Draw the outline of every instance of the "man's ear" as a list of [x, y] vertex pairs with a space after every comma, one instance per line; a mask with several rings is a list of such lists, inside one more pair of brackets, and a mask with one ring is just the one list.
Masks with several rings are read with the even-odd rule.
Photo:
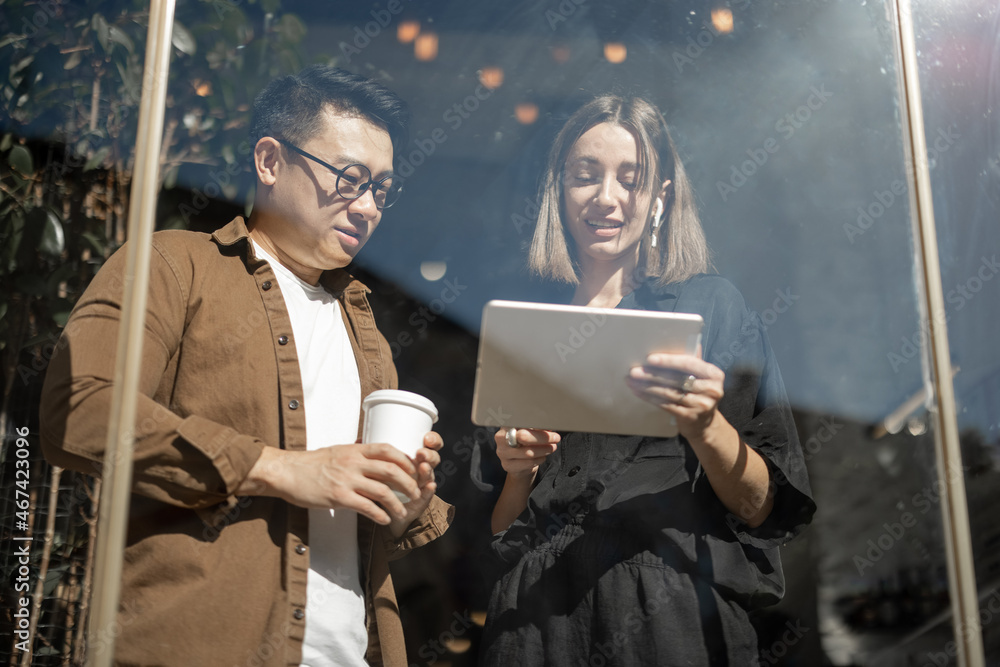
[[262, 184], [270, 186], [276, 182], [278, 160], [280, 149], [280, 143], [274, 138], [265, 136], [258, 141], [254, 149], [254, 165], [257, 178]]

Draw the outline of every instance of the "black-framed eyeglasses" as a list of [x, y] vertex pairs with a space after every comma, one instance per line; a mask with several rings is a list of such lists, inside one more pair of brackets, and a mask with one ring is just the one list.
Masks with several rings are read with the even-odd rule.
[[380, 210], [390, 207], [398, 200], [402, 190], [402, 182], [390, 175], [376, 181], [372, 179], [371, 171], [363, 164], [351, 164], [342, 169], [337, 168], [283, 139], [275, 139], [280, 143], [288, 148], [328, 169], [337, 176], [336, 187], [337, 193], [345, 199], [350, 200], [358, 199], [371, 189], [376, 206]]

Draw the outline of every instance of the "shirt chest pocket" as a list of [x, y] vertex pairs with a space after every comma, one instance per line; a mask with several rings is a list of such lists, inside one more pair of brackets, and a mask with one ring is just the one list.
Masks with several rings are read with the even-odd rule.
[[641, 438], [627, 451], [618, 448], [614, 451], [601, 452], [604, 458], [615, 460], [630, 467], [628, 478], [646, 492], [656, 492], [690, 480], [690, 475], [687, 469], [687, 447], [677, 438], [663, 439]]
[[667, 459], [678, 460], [683, 464], [687, 454], [685, 445], [677, 438], [662, 439], [645, 437], [640, 438], [634, 437], [622, 442], [614, 442], [612, 446], [602, 450], [601, 454], [604, 458], [621, 461], [625, 460], [637, 463], [642, 461], [651, 460]]

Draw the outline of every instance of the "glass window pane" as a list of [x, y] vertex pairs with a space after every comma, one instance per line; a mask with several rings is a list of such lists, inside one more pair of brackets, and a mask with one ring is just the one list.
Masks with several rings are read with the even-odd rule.
[[954, 381], [973, 544], [982, 631], [987, 663], [1000, 659], [1000, 636], [995, 619], [1000, 602], [995, 599], [1000, 565], [995, 547], [1000, 535], [989, 513], [996, 500], [998, 395], [996, 385], [997, 358], [990, 334], [998, 322], [995, 250], [1000, 242], [996, 223], [1000, 189], [996, 77], [998, 8], [988, 3], [965, 2], [955, 3], [917, 2], [913, 8], [917, 47], [922, 53], [920, 70], [930, 170], [949, 338], [955, 374]]
[[[402, 196], [382, 217], [349, 269], [371, 289], [370, 306], [404, 388], [433, 400], [444, 445], [436, 475], [438, 496], [457, 507], [449, 532], [391, 565], [410, 664], [472, 664], [489, 649], [484, 619], [498, 576], [490, 517], [505, 479], [491, 428], [470, 422], [483, 306], [493, 299], [569, 304], [575, 288], [530, 273], [527, 255], [543, 204], [540, 187], [553, 141], [571, 116], [596, 95], [640, 96], [661, 110], [683, 164], [716, 273], [733, 285], [745, 303], [749, 344], [733, 330], [724, 349], [705, 337], [706, 359], [724, 367], [766, 337], [780, 372], [817, 506], [811, 525], [779, 551], [784, 573], [783, 600], [756, 608], [778, 576], [746, 530], [732, 530], [720, 548], [744, 554], [740, 563], [766, 580], [759, 590], [728, 589], [720, 579], [740, 574], [695, 548], [692, 568], [714, 572], [707, 589], [753, 621], [760, 665], [952, 665], [952, 632], [940, 500], [922, 349], [925, 337], [905, 162], [891, 2], [804, 2], [595, 1], [310, 3], [299, 0], [211, 1], [178, 5], [166, 116], [157, 227], [214, 233], [236, 216], [251, 216], [260, 188], [253, 170], [250, 126], [254, 97], [269, 81], [319, 62], [373, 78], [405, 99], [412, 113], [409, 140], [394, 153], [394, 184], [402, 182]], [[3, 278], [15, 288], [0, 304], [7, 351], [28, 345], [5, 369], [11, 397], [33, 415], [42, 378], [10, 369], [44, 369], [59, 329], [97, 268], [122, 244], [145, 44], [143, 2], [86, 6], [15, 4], [0, 36], [5, 69], [2, 161], [4, 239], [30, 239], [32, 249], [6, 252]], [[928, 0], [915, 7], [926, 123], [980, 590], [995, 590], [997, 533], [988, 520], [996, 457], [995, 306], [994, 256], [1000, 163], [995, 130], [996, 7], [973, 1], [946, 5]], [[586, 521], [619, 531], [611, 542], [620, 550], [680, 529], [676, 508], [696, 497], [723, 504], [699, 474], [696, 453], [685, 441], [643, 440], [648, 449], [676, 446], [690, 494], [647, 498], [659, 511], [633, 512], [601, 492], [588, 498]], [[668, 645], [694, 645], [702, 658], [726, 642], [717, 615], [707, 613], [683, 631], [669, 625]], [[584, 664], [609, 664], [644, 645], [645, 634], [593, 637]], [[576, 610], [600, 588], [601, 573], [553, 589], [552, 608]], [[300, 210], [334, 201], [336, 176], [311, 160], [295, 159], [294, 167], [315, 171], [315, 196], [294, 199]], [[617, 440], [576, 440], [567, 434], [565, 444], [592, 447], [596, 471]], [[56, 611], [47, 642], [60, 646], [73, 615]], [[668, 454], [630, 457], [631, 470], [659, 470]], [[620, 617], [634, 611], [639, 583], [622, 587]], [[341, 169], [358, 156], [315, 152], [315, 156]], [[789, 488], [769, 459], [779, 499]], [[988, 649], [996, 654], [996, 632], [983, 619]], [[85, 523], [58, 529], [87, 540]], [[72, 549], [53, 557], [70, 572]], [[665, 560], [664, 553], [639, 546], [644, 558]], [[662, 622], [641, 609], [640, 627]], [[218, 530], [238, 530], [238, 514]]]

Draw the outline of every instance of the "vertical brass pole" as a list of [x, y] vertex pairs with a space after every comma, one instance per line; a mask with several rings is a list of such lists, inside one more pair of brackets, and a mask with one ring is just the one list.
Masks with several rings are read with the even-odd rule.
[[105, 492], [100, 503], [92, 607], [88, 630], [87, 667], [111, 667], [115, 641], [121, 630], [117, 625], [125, 536], [131, 490], [133, 442], [148, 287], [151, 236], [154, 226], [159, 177], [158, 172], [175, 0], [151, 0], [139, 116], [135, 162], [130, 194], [126, 270], [121, 320], [118, 334], [112, 403], [102, 475]]
[[936, 458], [939, 480], [950, 598], [958, 664], [962, 667], [983, 667], [985, 663], [982, 641], [971, 537], [957, 422], [944, 297], [938, 257], [937, 237], [933, 209], [914, 33], [910, 0], [894, 0], [902, 82], [901, 113], [913, 169], [907, 171], [914, 217], [928, 328], [928, 352], [934, 386], [936, 417], [934, 421]]

